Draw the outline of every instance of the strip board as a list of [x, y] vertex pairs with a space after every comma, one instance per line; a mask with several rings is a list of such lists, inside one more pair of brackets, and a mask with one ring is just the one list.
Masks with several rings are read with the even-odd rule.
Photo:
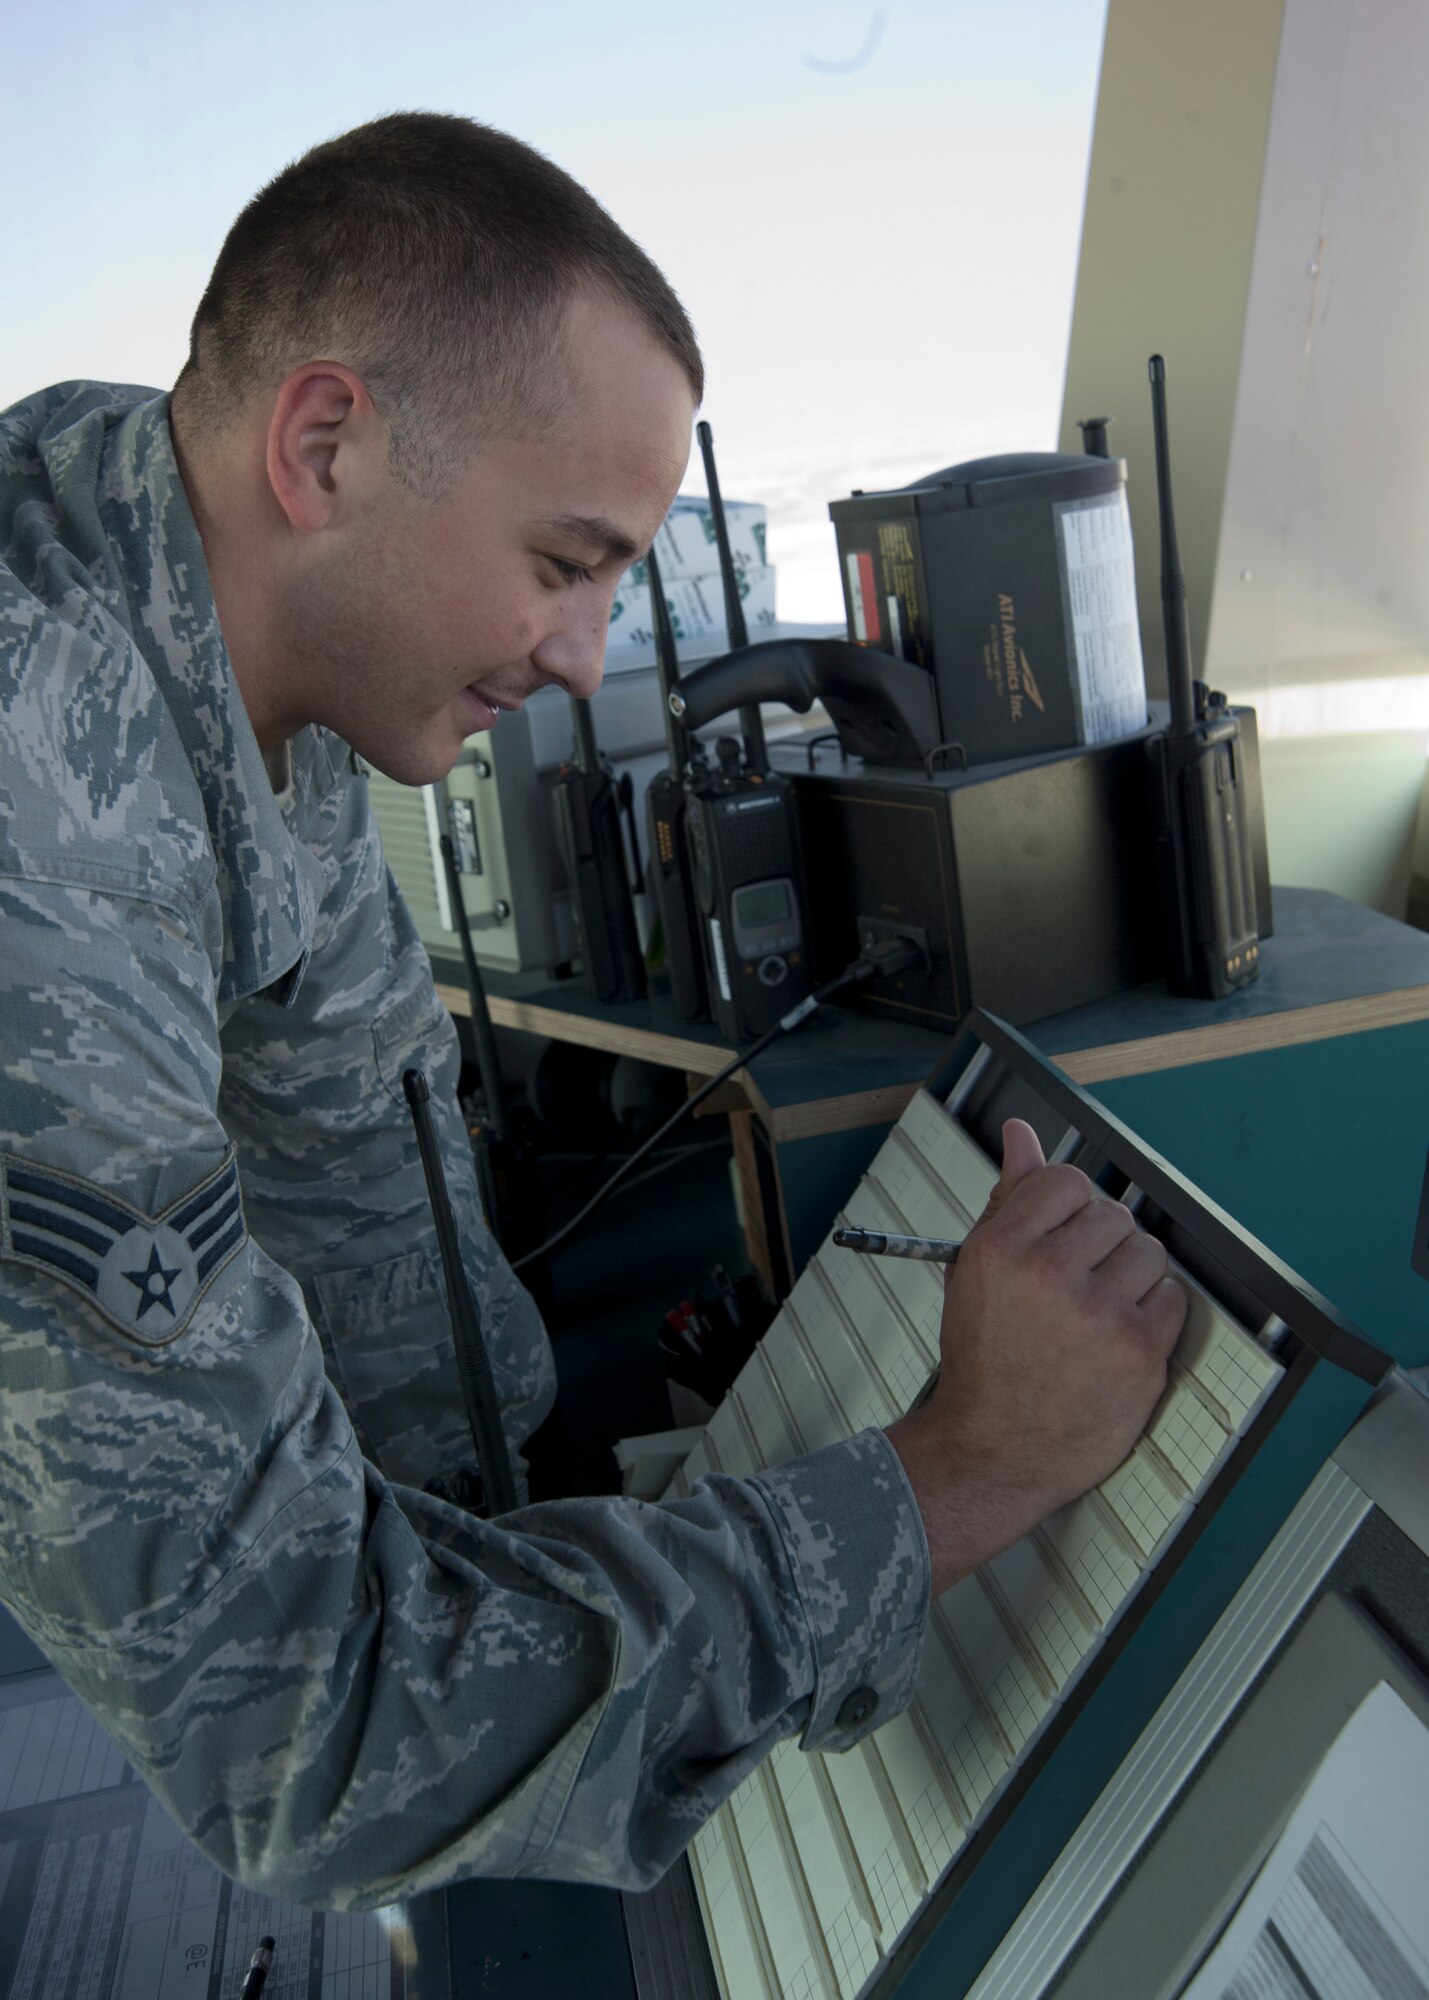
[[[947, 1592], [933, 1608], [917, 1696], [911, 1707], [846, 1755], [805, 1754], [786, 1741], [739, 1788], [693, 1841], [689, 1855], [717, 1974], [726, 2000], [858, 2000], [1097, 1652], [1102, 1640], [1280, 1379], [1282, 1367], [1188, 1275], [1172, 1264], [1192, 1300], [1165, 1394], [1131, 1456], [1105, 1483]], [[943, 1287], [942, 1267], [839, 1250], [829, 1237], [809, 1265], [677, 1476], [678, 1492], [713, 1470], [744, 1476], [901, 1415], [929, 1382], [936, 1366]], [[970, 1136], [927, 1091], [916, 1093], [837, 1222], [942, 1237], [961, 1236], [984, 1207], [998, 1171]]]

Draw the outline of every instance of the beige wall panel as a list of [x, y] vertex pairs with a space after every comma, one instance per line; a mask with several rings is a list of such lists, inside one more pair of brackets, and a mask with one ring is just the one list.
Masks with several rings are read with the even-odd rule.
[[1203, 656], [1235, 402], [1284, 0], [1110, 0], [1091, 154], [1060, 442], [1062, 450], [1080, 450], [1076, 419], [1111, 414], [1111, 449], [1128, 462], [1144, 650], [1151, 692], [1164, 692], [1155, 481], [1147, 359], [1158, 350], [1166, 356], [1177, 513], [1195, 657]]
[[1176, 505], [1195, 659], [1207, 679], [1258, 710], [1273, 879], [1328, 888], [1401, 917], [1406, 908], [1429, 725], [1429, 128], [1429, 6], [1422, 0], [1274, 0], [1175, 7], [1164, 0], [1111, 0], [1069, 361], [1062, 443], [1076, 448], [1075, 418], [1111, 411], [1113, 447], [1129, 461], [1143, 633], [1152, 691], [1164, 688], [1154, 474], [1144, 357], [1157, 347], [1167, 355]]
[[1429, 148], [1423, 106], [1429, 99], [1429, 9], [1416, 0], [1292, 0], [1286, 10], [1217, 555], [1207, 659], [1217, 683], [1261, 711], [1272, 866], [1278, 878], [1328, 887], [1397, 916], [1405, 915], [1429, 721]]

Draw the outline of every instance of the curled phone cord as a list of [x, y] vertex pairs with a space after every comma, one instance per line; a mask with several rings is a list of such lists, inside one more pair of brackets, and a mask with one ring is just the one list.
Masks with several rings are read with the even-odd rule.
[[569, 1238], [626, 1179], [630, 1172], [712, 1093], [769, 1047], [780, 1035], [794, 1030], [837, 992], [879, 974], [893, 975], [921, 961], [923, 953], [908, 940], [893, 938], [873, 948], [805, 998], [691, 1094], [672, 1115], [635, 1150], [570, 1220], [543, 1242], [514, 1262], [512, 1268], [517, 1272], [550, 1253]]

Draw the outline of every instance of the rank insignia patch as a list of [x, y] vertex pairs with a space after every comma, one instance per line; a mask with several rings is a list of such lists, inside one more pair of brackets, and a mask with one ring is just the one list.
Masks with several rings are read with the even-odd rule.
[[0, 1155], [0, 1255], [45, 1271], [74, 1288], [123, 1333], [145, 1345], [161, 1346], [181, 1332], [210, 1284], [241, 1247], [246, 1235], [236, 1161], [231, 1148], [220, 1167], [192, 1193], [156, 1217], [146, 1216], [92, 1183], [10, 1155]]

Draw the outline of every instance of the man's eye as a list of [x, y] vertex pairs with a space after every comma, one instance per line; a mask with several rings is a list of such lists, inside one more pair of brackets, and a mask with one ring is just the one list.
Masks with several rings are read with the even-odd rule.
[[550, 556], [549, 560], [564, 584], [571, 585], [590, 580], [590, 570], [583, 566], [562, 558]]

